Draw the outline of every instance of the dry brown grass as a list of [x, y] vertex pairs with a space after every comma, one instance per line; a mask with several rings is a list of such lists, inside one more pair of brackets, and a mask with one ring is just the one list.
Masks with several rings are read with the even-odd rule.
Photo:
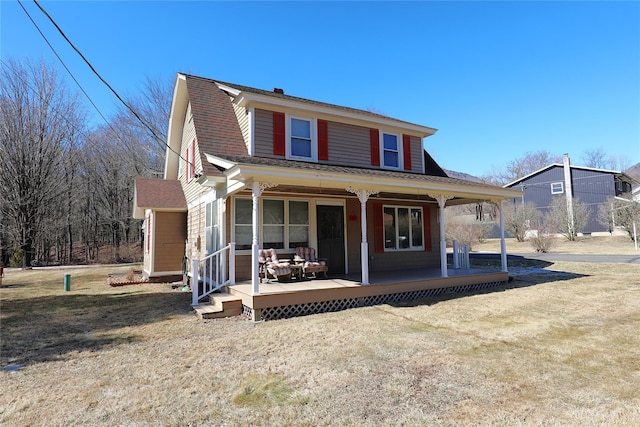
[[284, 426], [355, 425], [640, 425], [640, 266], [629, 264], [556, 263], [546, 268], [558, 274], [527, 275], [496, 291], [430, 299], [407, 304], [385, 305], [256, 324], [237, 318], [199, 322], [189, 311], [190, 295], [163, 285], [139, 285], [111, 288], [105, 284], [106, 275], [115, 268], [72, 270], [72, 292], [63, 292], [63, 270], [9, 271], [4, 281], [13, 285], [0, 291], [2, 334], [1, 367], [18, 364], [25, 366], [14, 372], [1, 371], [0, 424], [13, 426], [126, 425], [277, 425]]

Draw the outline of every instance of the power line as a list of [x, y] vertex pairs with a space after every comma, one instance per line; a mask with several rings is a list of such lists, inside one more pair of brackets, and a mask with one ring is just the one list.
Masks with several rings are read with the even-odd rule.
[[[100, 80], [116, 97], [134, 116], [144, 127], [146, 127], [153, 136], [155, 141], [178, 156], [178, 158], [183, 160], [191, 165], [190, 161], [182, 157], [180, 153], [175, 150], [158, 136], [154, 129], [142, 119], [138, 113], [123, 99], [107, 81], [103, 78], [86, 58], [80, 51], [71, 41], [44, 8], [39, 4], [37, 0], [33, 0], [36, 5], [55, 27], [61, 35], [83, 60], [91, 70]], [[192, 165], [195, 170], [195, 165]]]
[[[100, 142], [95, 139], [94, 135], [89, 133], [84, 129], [72, 122], [69, 124], [74, 132], [84, 137], [88, 141], [96, 145]], [[25, 86], [35, 94], [39, 92], [24, 75], [18, 74], [14, 74], [14, 77], [20, 79]], [[122, 139], [119, 132], [112, 126], [110, 122], [107, 122], [108, 127], [111, 129], [114, 139], [120, 143], [122, 148], [128, 146]], [[68, 118], [65, 113], [59, 111], [55, 105], [47, 105], [51, 112], [61, 120], [65, 120]], [[94, 166], [98, 164], [98, 157], [94, 157], [89, 161], [85, 158], [82, 159], [86, 162], [86, 166]], [[4, 60], [0, 59], [0, 63], [8, 69], [12, 68]], [[75, 156], [78, 154], [70, 151], [66, 155]], [[155, 175], [155, 169], [149, 168], [154, 173]]]
[[62, 59], [34, 20], [28, 12], [20, 0], [17, 1], [34, 26], [40, 34], [63, 66], [91, 104], [95, 109], [103, 120], [110, 125], [109, 123], [103, 114], [93, 101], [91, 98], [78, 81]]

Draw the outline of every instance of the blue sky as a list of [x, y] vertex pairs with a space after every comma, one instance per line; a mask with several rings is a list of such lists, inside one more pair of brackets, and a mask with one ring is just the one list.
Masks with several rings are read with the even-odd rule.
[[[169, 79], [180, 71], [264, 89], [282, 87], [287, 94], [364, 109], [439, 129], [436, 135], [425, 139], [425, 147], [444, 168], [479, 175], [502, 169], [506, 163], [530, 151], [545, 150], [558, 155], [569, 153], [574, 164], [579, 165], [586, 150], [602, 149], [609, 155], [621, 158], [627, 167], [640, 162], [640, 2], [298, 2], [40, 1], [42, 5], [99, 72], [121, 95], [134, 95], [147, 77]], [[9, 58], [41, 60], [59, 64], [16, 0], [0, 0], [0, 53], [3, 61]], [[31, 0], [22, 0], [25, 7], [101, 111], [108, 116], [114, 112], [118, 102], [79, 59]], [[92, 112], [96, 124], [100, 116]]]

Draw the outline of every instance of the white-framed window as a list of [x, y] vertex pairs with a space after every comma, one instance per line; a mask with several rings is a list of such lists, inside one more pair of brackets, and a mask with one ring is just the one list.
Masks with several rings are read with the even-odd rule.
[[309, 202], [301, 200], [288, 200], [288, 247], [291, 249], [301, 246], [309, 246]]
[[205, 249], [208, 254], [210, 254], [220, 249], [220, 245], [221, 243], [220, 238], [219, 215], [219, 200], [215, 200], [205, 204]]
[[[309, 246], [309, 202], [305, 200], [293, 199], [276, 199], [262, 198], [260, 207], [261, 219], [259, 240], [263, 248], [286, 249], [294, 249], [299, 246]], [[252, 200], [248, 198], [235, 198], [234, 229], [236, 249], [241, 250], [251, 249], [252, 235]]]
[[245, 198], [235, 198], [234, 209], [234, 237], [236, 245], [236, 249], [241, 250], [251, 249], [252, 241], [252, 200]]
[[388, 168], [397, 169], [401, 168], [400, 160], [401, 158], [401, 143], [399, 135], [386, 132], [382, 132], [380, 133], [382, 153], [382, 168]]
[[418, 207], [402, 206], [383, 206], [384, 231], [385, 251], [404, 250], [424, 250], [423, 237], [423, 221], [422, 208]]
[[262, 199], [262, 241], [265, 248], [283, 249], [285, 246], [285, 205], [283, 200]]
[[551, 194], [562, 194], [563, 192], [563, 182], [554, 182], [556, 183], [551, 183]]
[[317, 139], [316, 120], [302, 117], [287, 116], [287, 158], [294, 159], [317, 161]]

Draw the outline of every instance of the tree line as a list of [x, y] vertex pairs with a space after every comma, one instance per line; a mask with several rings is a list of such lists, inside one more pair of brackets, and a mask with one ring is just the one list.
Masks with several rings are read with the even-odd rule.
[[146, 125], [137, 120], [130, 110], [123, 107], [105, 123], [94, 127], [89, 126], [87, 110], [76, 92], [70, 90], [55, 68], [43, 62], [3, 60], [0, 77], [0, 263], [25, 268], [40, 264], [97, 262], [101, 251], [108, 247], [107, 257], [99, 260], [116, 262], [129, 259], [131, 254], [122, 251], [123, 247], [141, 241], [140, 221], [132, 219], [133, 176], [162, 176], [165, 152], [164, 148], [170, 105], [171, 82], [161, 82], [147, 78], [141, 95], [126, 102], [145, 119]]
[[[565, 197], [554, 199], [551, 205], [543, 212], [533, 202], [519, 203], [504, 203], [502, 211], [506, 232], [520, 243], [528, 239], [538, 252], [547, 252], [553, 244], [556, 235], [564, 236], [568, 241], [574, 241], [586, 226], [590, 215], [589, 207], [576, 198], [572, 198], [572, 208], [570, 212]], [[449, 240], [455, 240], [470, 246], [485, 239], [493, 225], [498, 219], [498, 206], [493, 203], [483, 202], [471, 205], [448, 208], [446, 233]], [[625, 232], [632, 240], [636, 238], [633, 225], [640, 233], [640, 203], [632, 200], [632, 194], [628, 193], [618, 197], [611, 197], [597, 208], [597, 219], [611, 234], [616, 228]], [[504, 185], [537, 171], [553, 163], [562, 163], [562, 156], [555, 155], [547, 151], [542, 150], [527, 153], [509, 162], [504, 169], [481, 177], [482, 182]], [[602, 148], [585, 151], [582, 157], [583, 165], [592, 168], [615, 170], [625, 170], [628, 166], [628, 159], [624, 156], [608, 156]], [[475, 221], [463, 220], [475, 214]]]
[[[132, 218], [134, 176], [163, 177], [166, 135], [171, 105], [172, 80], [146, 78], [139, 95], [126, 99], [126, 104], [102, 124], [90, 127], [86, 108], [78, 94], [68, 87], [56, 68], [44, 62], [2, 60], [0, 81], [0, 264], [25, 268], [38, 264], [137, 261], [141, 256], [142, 234], [140, 221]], [[508, 232], [522, 240], [534, 223], [543, 234], [552, 229], [571, 238], [577, 234], [585, 215], [578, 200], [574, 204], [575, 220], [567, 230], [566, 214], [561, 203], [544, 219], [530, 207], [504, 211]], [[508, 163], [504, 169], [482, 177], [484, 182], [502, 185], [556, 162], [562, 162], [562, 158], [545, 151], [528, 152]], [[475, 213], [476, 219], [498, 220], [498, 208], [489, 202], [448, 209], [447, 236], [467, 244], [481, 239], [485, 231], [456, 222], [454, 215]], [[613, 199], [598, 215], [611, 229], [615, 224], [629, 230], [633, 221], [640, 223], [640, 208]], [[627, 166], [625, 157], [608, 156], [601, 148], [583, 153], [584, 166], [622, 170]], [[130, 253], [124, 249], [139, 244], [141, 248]]]

